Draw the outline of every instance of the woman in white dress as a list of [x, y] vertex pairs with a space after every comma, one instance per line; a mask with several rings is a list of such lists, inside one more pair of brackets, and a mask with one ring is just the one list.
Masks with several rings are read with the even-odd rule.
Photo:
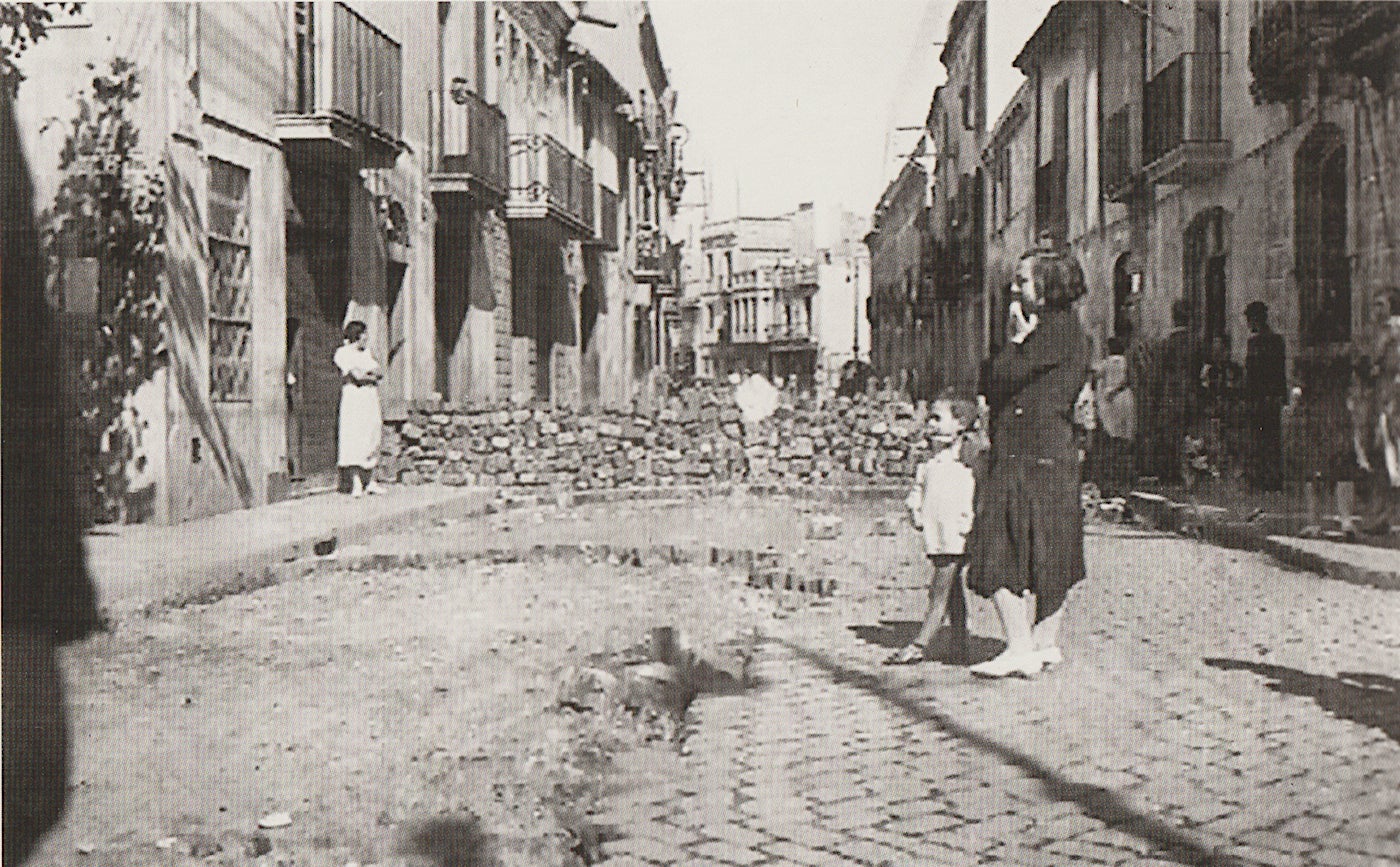
[[341, 489], [357, 497], [364, 493], [377, 493], [379, 489], [372, 481], [372, 474], [377, 462], [382, 433], [382, 417], [377, 384], [383, 377], [378, 363], [367, 348], [367, 330], [364, 322], [353, 320], [344, 325], [344, 344], [334, 353], [334, 362], [340, 372], [343, 383], [339, 415], [338, 462], [341, 478]]

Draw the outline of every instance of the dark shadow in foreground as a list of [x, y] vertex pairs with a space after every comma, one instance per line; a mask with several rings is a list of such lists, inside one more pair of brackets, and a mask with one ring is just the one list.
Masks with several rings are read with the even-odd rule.
[[[886, 649], [894, 650], [904, 647], [916, 637], [921, 624], [917, 621], [882, 621], [875, 625], [854, 625], [848, 627], [860, 641]], [[971, 634], [969, 641], [969, 654], [966, 664], [976, 664], [993, 658], [1005, 648], [1005, 640]], [[960, 663], [955, 658], [951, 628], [944, 624], [937, 632], [931, 646], [930, 660], [952, 664]]]
[[1212, 867], [1253, 867], [1256, 862], [1217, 852], [1213, 847], [1191, 835], [1160, 820], [1133, 810], [1121, 795], [1111, 789], [1074, 782], [1036, 759], [960, 723], [900, 689], [886, 684], [878, 676], [841, 665], [826, 654], [784, 641], [779, 641], [801, 659], [825, 671], [837, 683], [849, 684], [878, 697], [914, 719], [993, 755], [1037, 779], [1052, 799], [1077, 804], [1084, 815], [1102, 822], [1107, 826], [1145, 841], [1155, 848], [1159, 857], [1187, 865], [1208, 865]]
[[1220, 658], [1205, 658], [1205, 664], [1225, 671], [1245, 670], [1269, 679], [1268, 688], [1276, 692], [1310, 698], [1321, 708], [1336, 717], [1379, 729], [1392, 740], [1400, 744], [1400, 680], [1380, 674], [1352, 672], [1341, 672], [1335, 677], [1313, 674], [1279, 665]]

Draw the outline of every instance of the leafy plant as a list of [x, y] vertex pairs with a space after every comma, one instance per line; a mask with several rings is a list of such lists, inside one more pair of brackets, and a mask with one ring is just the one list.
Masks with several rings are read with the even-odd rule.
[[126, 464], [134, 452], [129, 429], [120, 422], [128, 398], [166, 362], [163, 329], [165, 310], [159, 285], [164, 258], [165, 185], [160, 166], [145, 167], [137, 150], [140, 138], [130, 110], [140, 94], [138, 73], [133, 62], [119, 57], [92, 79], [91, 90], [80, 95], [77, 113], [60, 154], [61, 183], [45, 222], [47, 251], [52, 262], [93, 259], [98, 263], [97, 332], [78, 342], [82, 348], [78, 424], [83, 472], [91, 481], [92, 513], [100, 520], [113, 520], [121, 515], [126, 489]]
[[16, 65], [16, 61], [32, 44], [44, 38], [56, 12], [70, 15], [80, 13], [83, 3], [59, 3], [0, 2], [0, 84], [11, 97], [15, 96], [19, 86], [25, 77]]

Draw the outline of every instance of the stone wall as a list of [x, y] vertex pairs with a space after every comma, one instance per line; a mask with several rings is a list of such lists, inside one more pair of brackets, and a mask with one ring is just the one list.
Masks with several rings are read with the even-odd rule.
[[730, 389], [691, 388], [670, 399], [653, 415], [606, 413], [586, 416], [565, 408], [538, 407], [481, 411], [415, 408], [407, 420], [387, 423], [378, 475], [384, 481], [462, 485], [535, 486], [559, 490], [605, 489], [632, 486], [702, 485], [732, 482], [855, 485], [902, 483], [912, 477], [916, 464], [929, 453], [920, 410], [893, 395], [826, 400], [821, 406], [810, 400], [786, 400], [773, 417], [755, 424], [744, 424]]

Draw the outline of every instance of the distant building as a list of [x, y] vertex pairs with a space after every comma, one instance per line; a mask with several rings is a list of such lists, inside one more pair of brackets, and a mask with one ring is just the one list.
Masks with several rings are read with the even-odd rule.
[[970, 395], [976, 386], [979, 362], [988, 352], [992, 314], [986, 293], [983, 147], [987, 137], [987, 103], [986, 42], [988, 6], [983, 0], [961, 0], [954, 9], [940, 60], [947, 71], [947, 79], [933, 94], [918, 150], [878, 203], [870, 245], [875, 297], [871, 319], [877, 353], [871, 358], [877, 376], [888, 379], [917, 399], [927, 400], [949, 386]]
[[864, 307], [869, 285], [869, 263], [857, 240], [864, 221], [850, 212], [804, 203], [792, 213], [776, 217], [740, 217], [701, 225], [694, 253], [686, 255], [686, 309], [692, 311], [687, 333], [695, 352], [695, 375], [705, 379], [723, 378], [733, 374], [758, 373], [810, 386], [818, 380], [834, 384], [843, 363], [868, 349], [869, 333], [864, 324]]

